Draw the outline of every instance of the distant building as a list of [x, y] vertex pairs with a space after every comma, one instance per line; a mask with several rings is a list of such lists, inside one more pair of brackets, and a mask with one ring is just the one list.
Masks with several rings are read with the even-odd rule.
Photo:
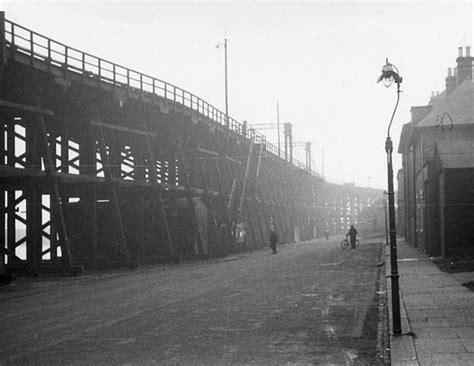
[[441, 93], [433, 93], [429, 104], [424, 106], [412, 106], [411, 111], [411, 121], [403, 126], [400, 138], [399, 151], [402, 155], [402, 168], [398, 175], [399, 230], [410, 244], [433, 256], [474, 255], [474, 97], [473, 66], [474, 58], [470, 53], [470, 47], [466, 47], [465, 52], [460, 47], [455, 69], [448, 69], [446, 80], [446, 89]]

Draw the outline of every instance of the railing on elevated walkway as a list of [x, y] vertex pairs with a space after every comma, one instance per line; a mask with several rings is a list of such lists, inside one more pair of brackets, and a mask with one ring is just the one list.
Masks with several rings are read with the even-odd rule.
[[[66, 45], [5, 19], [5, 46], [13, 56], [18, 52], [30, 57], [31, 61], [38, 60], [64, 69], [68, 71], [92, 78], [96, 78], [100, 81], [114, 86], [132, 89], [144, 93], [149, 93], [166, 100], [179, 104], [192, 110], [237, 133], [242, 135], [258, 144], [264, 144], [266, 151], [280, 157], [284, 156], [283, 152], [276, 146], [268, 142], [265, 136], [254, 129], [244, 129], [242, 124], [194, 94], [165, 81], [159, 79], [109, 61]], [[294, 158], [293, 165], [304, 170], [304, 164]]]

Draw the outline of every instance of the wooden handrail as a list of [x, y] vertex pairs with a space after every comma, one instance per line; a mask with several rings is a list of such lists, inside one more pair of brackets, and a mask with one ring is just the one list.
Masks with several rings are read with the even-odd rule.
[[[4, 38], [7, 46], [11, 46], [14, 51], [19, 50], [27, 54], [31, 57], [42, 57], [50, 63], [56, 63], [72, 71], [96, 75], [99, 81], [111, 82], [115, 85], [143, 91], [147, 88], [149, 93], [160, 96], [167, 100], [183, 105], [224, 126], [228, 119], [228, 129], [240, 134], [242, 124], [224, 113], [209, 103], [195, 95], [170, 83], [139, 72], [79, 50], [44, 36], [9, 20], [5, 19], [5, 33]], [[279, 156], [284, 156], [282, 152], [274, 145], [267, 142], [265, 136], [255, 130], [252, 136], [243, 136], [252, 139], [257, 143], [264, 143], [266, 151]], [[45, 50], [45, 54], [35, 50], [35, 46], [40, 49]], [[82, 66], [69, 65], [70, 60]], [[26, 32], [26, 36], [19, 34], [18, 30]], [[98, 70], [93, 73], [90, 68]], [[301, 163], [295, 161], [296, 167]], [[65, 61], [58, 59], [57, 55]], [[77, 53], [74, 57], [71, 53]], [[133, 82], [138, 86], [132, 86]], [[62, 48], [61, 51], [55, 48]], [[28, 46], [20, 45], [23, 43]]]

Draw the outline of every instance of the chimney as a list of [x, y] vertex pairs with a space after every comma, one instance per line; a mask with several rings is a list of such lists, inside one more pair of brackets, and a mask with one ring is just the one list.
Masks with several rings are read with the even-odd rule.
[[456, 60], [457, 64], [457, 85], [459, 85], [466, 80], [473, 80], [473, 66], [474, 58], [470, 54], [470, 47], [466, 47], [466, 56], [463, 57], [462, 47], [459, 47], [459, 56]]
[[452, 68], [448, 68], [448, 75], [445, 80], [446, 84], [446, 96], [447, 96], [452, 93], [457, 86], [457, 77], [453, 74], [453, 70]]

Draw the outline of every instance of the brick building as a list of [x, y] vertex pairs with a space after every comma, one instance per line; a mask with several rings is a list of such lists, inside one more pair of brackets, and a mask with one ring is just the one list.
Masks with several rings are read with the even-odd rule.
[[448, 69], [446, 80], [446, 88], [442, 93], [433, 94], [428, 105], [411, 107], [411, 121], [403, 126], [400, 138], [399, 151], [402, 155], [402, 168], [398, 175], [399, 229], [409, 243], [430, 255], [441, 255], [445, 256], [474, 254], [474, 158], [474, 97], [473, 66], [474, 58], [470, 53], [470, 47], [466, 47], [465, 51], [460, 47], [455, 69]]

